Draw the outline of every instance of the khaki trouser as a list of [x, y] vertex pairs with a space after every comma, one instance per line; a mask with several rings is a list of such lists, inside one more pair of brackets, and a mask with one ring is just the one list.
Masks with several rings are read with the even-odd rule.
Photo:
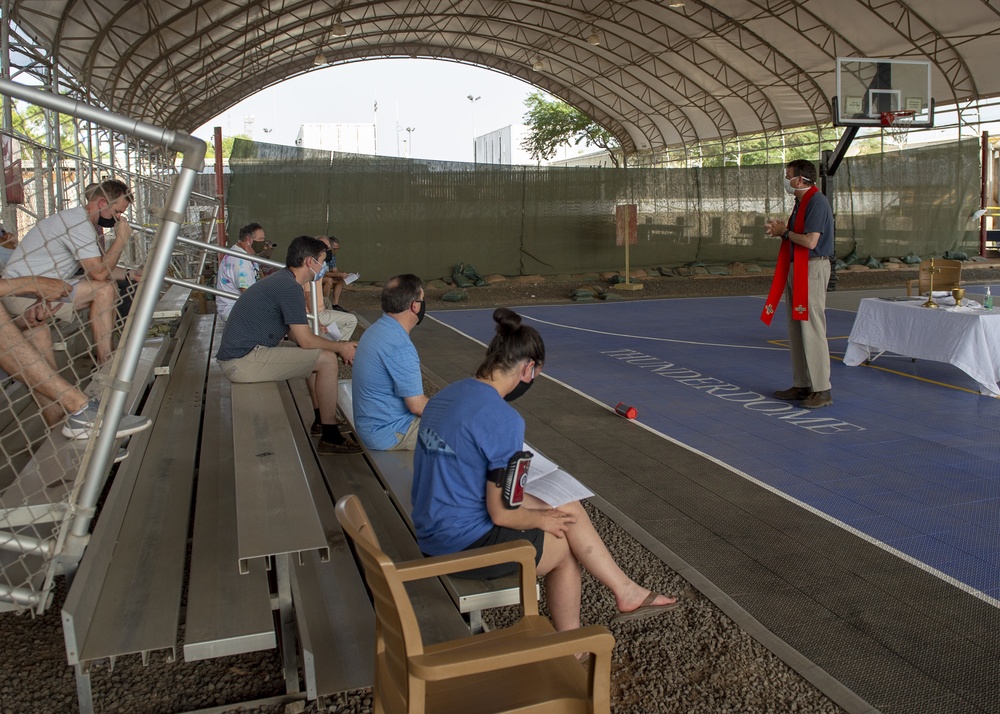
[[[358, 323], [357, 317], [353, 314], [335, 310], [329, 309], [319, 311], [319, 321], [321, 325], [333, 339], [340, 341], [349, 341], [353, 334]], [[330, 325], [335, 325], [336, 336], [328, 330]]]
[[808, 321], [793, 320], [794, 308], [792, 300], [792, 283], [794, 272], [794, 262], [790, 271], [785, 292], [789, 338], [793, 375], [793, 386], [810, 388], [814, 392], [830, 390], [830, 361], [825, 310], [826, 294], [831, 269], [829, 258], [817, 258], [809, 260], [808, 279]]
[[410, 424], [405, 434], [401, 434], [397, 432], [396, 436], [400, 441], [388, 450], [407, 451], [411, 451], [415, 450], [418, 436], [421, 419], [417, 416]]
[[224, 377], [235, 383], [254, 383], [274, 381], [282, 381], [295, 378], [308, 378], [315, 370], [315, 366], [322, 351], [318, 349], [303, 349], [293, 345], [281, 345], [274, 347], [258, 346], [242, 357], [226, 361], [219, 361]]

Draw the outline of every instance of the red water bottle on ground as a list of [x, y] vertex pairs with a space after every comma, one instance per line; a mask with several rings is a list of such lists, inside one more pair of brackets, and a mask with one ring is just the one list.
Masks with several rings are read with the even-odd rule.
[[637, 416], [637, 411], [635, 407], [629, 406], [623, 402], [619, 402], [615, 409], [616, 413], [628, 419], [635, 419]]

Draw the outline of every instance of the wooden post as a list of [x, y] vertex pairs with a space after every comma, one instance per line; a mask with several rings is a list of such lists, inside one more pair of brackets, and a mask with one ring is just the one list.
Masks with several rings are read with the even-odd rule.
[[614, 289], [625, 290], [639, 290], [643, 288], [643, 283], [632, 283], [630, 279], [630, 245], [637, 244], [637, 204], [621, 204], [616, 207], [616, 245], [625, 247], [625, 282], [614, 285]]

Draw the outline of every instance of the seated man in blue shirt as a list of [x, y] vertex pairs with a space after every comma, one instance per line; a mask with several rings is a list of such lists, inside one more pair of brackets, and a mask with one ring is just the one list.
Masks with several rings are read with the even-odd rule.
[[383, 316], [364, 332], [359, 342], [352, 375], [355, 424], [360, 440], [372, 450], [411, 450], [415, 448], [420, 419], [428, 399], [424, 394], [419, 358], [409, 335], [412, 329], [422, 321], [425, 311], [423, 282], [416, 275], [404, 274], [391, 277], [383, 289], [381, 297]]

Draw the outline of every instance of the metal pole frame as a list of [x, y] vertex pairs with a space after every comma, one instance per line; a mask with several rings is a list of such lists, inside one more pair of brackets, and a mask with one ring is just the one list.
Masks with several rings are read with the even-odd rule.
[[[989, 132], [985, 130], [981, 132], [981, 186], [980, 209], [987, 209], [989, 204], [989, 193], [990, 155], [989, 136]], [[986, 253], [987, 232], [986, 225], [987, 216], [985, 212], [979, 219], [979, 255], [985, 257]]]
[[207, 149], [206, 143], [185, 133], [154, 126], [60, 95], [28, 87], [0, 77], [0, 93], [61, 113], [94, 122], [178, 152], [183, 156], [181, 168], [171, 188], [162, 220], [152, 244], [144, 270], [144, 276], [118, 348], [115, 353], [109, 380], [104, 386], [99, 414], [101, 428], [94, 431], [80, 470], [70, 501], [74, 515], [69, 537], [82, 545], [86, 540], [104, 478], [111, 466], [117, 428], [124, 411], [125, 401], [137, 368], [143, 345], [180, 230], [194, 185], [195, 175], [202, 170]]

